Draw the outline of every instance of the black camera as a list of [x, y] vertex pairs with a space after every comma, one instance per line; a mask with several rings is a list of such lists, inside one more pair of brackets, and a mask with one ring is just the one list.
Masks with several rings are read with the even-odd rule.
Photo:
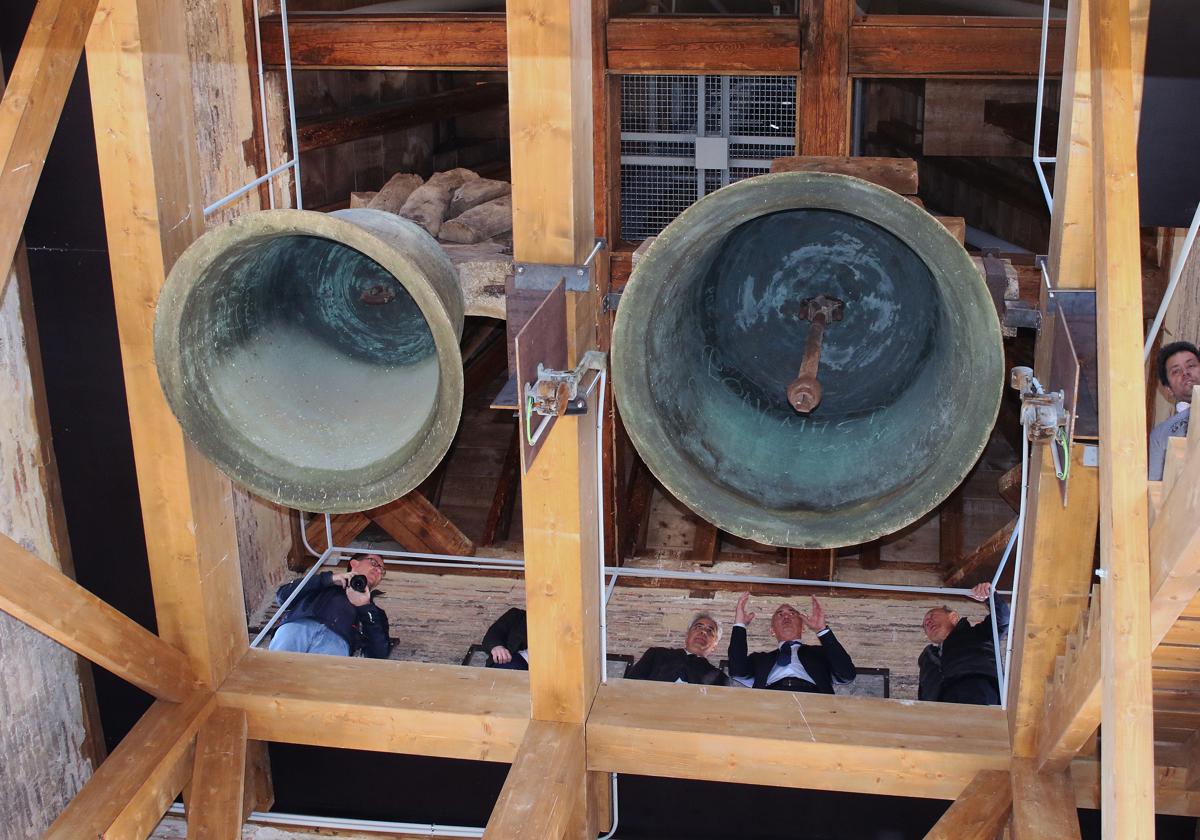
[[366, 592], [368, 589], [368, 580], [366, 576], [362, 574], [357, 574], [350, 577], [348, 584], [351, 588], [359, 592]]

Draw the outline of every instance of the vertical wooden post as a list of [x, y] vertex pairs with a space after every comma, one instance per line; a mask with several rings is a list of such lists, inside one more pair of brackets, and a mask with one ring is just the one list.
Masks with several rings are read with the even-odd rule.
[[184, 6], [143, 0], [101, 0], [87, 46], [99, 168], [129, 412], [159, 634], [188, 655], [198, 678], [208, 686], [219, 684], [248, 646], [229, 482], [189, 447], [161, 392], [155, 371], [152, 338], [155, 304], [166, 273], [180, 252], [203, 230]]
[[[510, 0], [507, 7], [510, 133], [512, 156], [514, 258], [520, 261], [565, 264], [581, 264], [592, 248], [595, 232], [593, 157], [593, 6], [590, 0]], [[599, 681], [599, 550], [597, 475], [599, 455], [595, 442], [595, 414], [559, 418], [522, 483], [532, 718], [583, 727]], [[572, 363], [596, 344], [598, 293], [568, 293], [568, 358]], [[574, 800], [566, 836], [595, 837], [597, 818], [588, 795]], [[586, 774], [583, 762], [570, 762], [562, 783], [580, 790], [607, 782], [603, 774]], [[524, 782], [515, 764], [499, 803], [520, 800], [505, 793]], [[596, 399], [591, 411], [602, 410]]]
[[961, 487], [951, 494], [938, 510], [939, 534], [939, 551], [940, 565], [943, 573], [950, 571], [963, 558], [965, 546], [964, 539], [964, 507]]
[[1090, 0], [1094, 159], [1094, 176], [1101, 465], [1100, 472], [1101, 565], [1104, 572], [1101, 596], [1101, 662], [1102, 684], [1101, 747], [1103, 837], [1112, 839], [1154, 836], [1154, 784], [1149, 611], [1149, 572], [1145, 400], [1143, 368], [1140, 258], [1130, 0]]
[[798, 153], [802, 155], [847, 155], [849, 146], [850, 92], [848, 72], [849, 30], [854, 4], [849, 0], [801, 0], [802, 47], [800, 83], [798, 97]]

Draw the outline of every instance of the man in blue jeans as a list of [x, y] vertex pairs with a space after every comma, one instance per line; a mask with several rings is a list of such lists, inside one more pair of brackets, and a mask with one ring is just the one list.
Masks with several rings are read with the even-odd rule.
[[[365, 657], [387, 659], [390, 649], [387, 614], [372, 600], [385, 571], [382, 558], [374, 553], [350, 558], [348, 573], [323, 572], [309, 579], [284, 614], [268, 649], [294, 652], [349, 656], [361, 650]], [[294, 581], [279, 587], [276, 602], [282, 604], [301, 581]]]

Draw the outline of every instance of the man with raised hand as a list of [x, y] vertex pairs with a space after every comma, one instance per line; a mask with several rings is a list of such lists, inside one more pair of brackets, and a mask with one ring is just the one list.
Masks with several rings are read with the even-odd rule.
[[[778, 642], [777, 650], [747, 654], [747, 629], [756, 613], [746, 611], [750, 594], [746, 593], [738, 601], [728, 651], [730, 677], [752, 688], [833, 694], [833, 683], [848, 683], [856, 678], [856, 669], [850, 657], [827, 624], [823, 609], [816, 597], [811, 598], [811, 612], [807, 616], [788, 604], [781, 604], [771, 618], [771, 630]], [[816, 633], [819, 645], [806, 645], [800, 642], [805, 627]]]
[[[992, 615], [974, 625], [947, 606], [933, 608], [926, 613], [922, 625], [930, 643], [919, 656], [919, 682], [918, 699], [963, 704], [999, 705], [1001, 701], [997, 674]], [[996, 599], [995, 618], [996, 636], [1003, 637], [1008, 628], [1010, 611], [1008, 602]], [[968, 596], [979, 602], [986, 602], [991, 592], [991, 583], [985, 582], [976, 585]]]

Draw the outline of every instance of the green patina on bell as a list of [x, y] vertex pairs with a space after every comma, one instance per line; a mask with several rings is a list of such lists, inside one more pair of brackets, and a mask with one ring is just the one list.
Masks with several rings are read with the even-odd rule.
[[[1004, 377], [1001, 338], [995, 309], [979, 272], [960, 244], [932, 216], [897, 194], [859, 179], [822, 173], [781, 173], [747, 179], [706, 196], [669, 224], [634, 270], [619, 305], [612, 345], [614, 385], [623, 421], [641, 457], [666, 488], [700, 515], [732, 534], [779, 546], [823, 548], [863, 543], [901, 529], [941, 503], [965, 477], [983, 450], [997, 415]], [[824, 326], [818, 371], [822, 397], [815, 410], [803, 415], [788, 402], [788, 387], [797, 377], [811, 325], [800, 303], [823, 295], [842, 302], [841, 319]]]
[[172, 408], [191, 442], [226, 474], [261, 497], [301, 510], [335, 513], [369, 509], [397, 498], [417, 486], [443, 458], [458, 427], [463, 397], [463, 372], [459, 349], [465, 306], [456, 271], [436, 241], [414, 223], [380, 211], [354, 208], [329, 214], [290, 210], [265, 211], [244, 216], [199, 238], [177, 261], [160, 295], [155, 326], [155, 350], [160, 382]]

